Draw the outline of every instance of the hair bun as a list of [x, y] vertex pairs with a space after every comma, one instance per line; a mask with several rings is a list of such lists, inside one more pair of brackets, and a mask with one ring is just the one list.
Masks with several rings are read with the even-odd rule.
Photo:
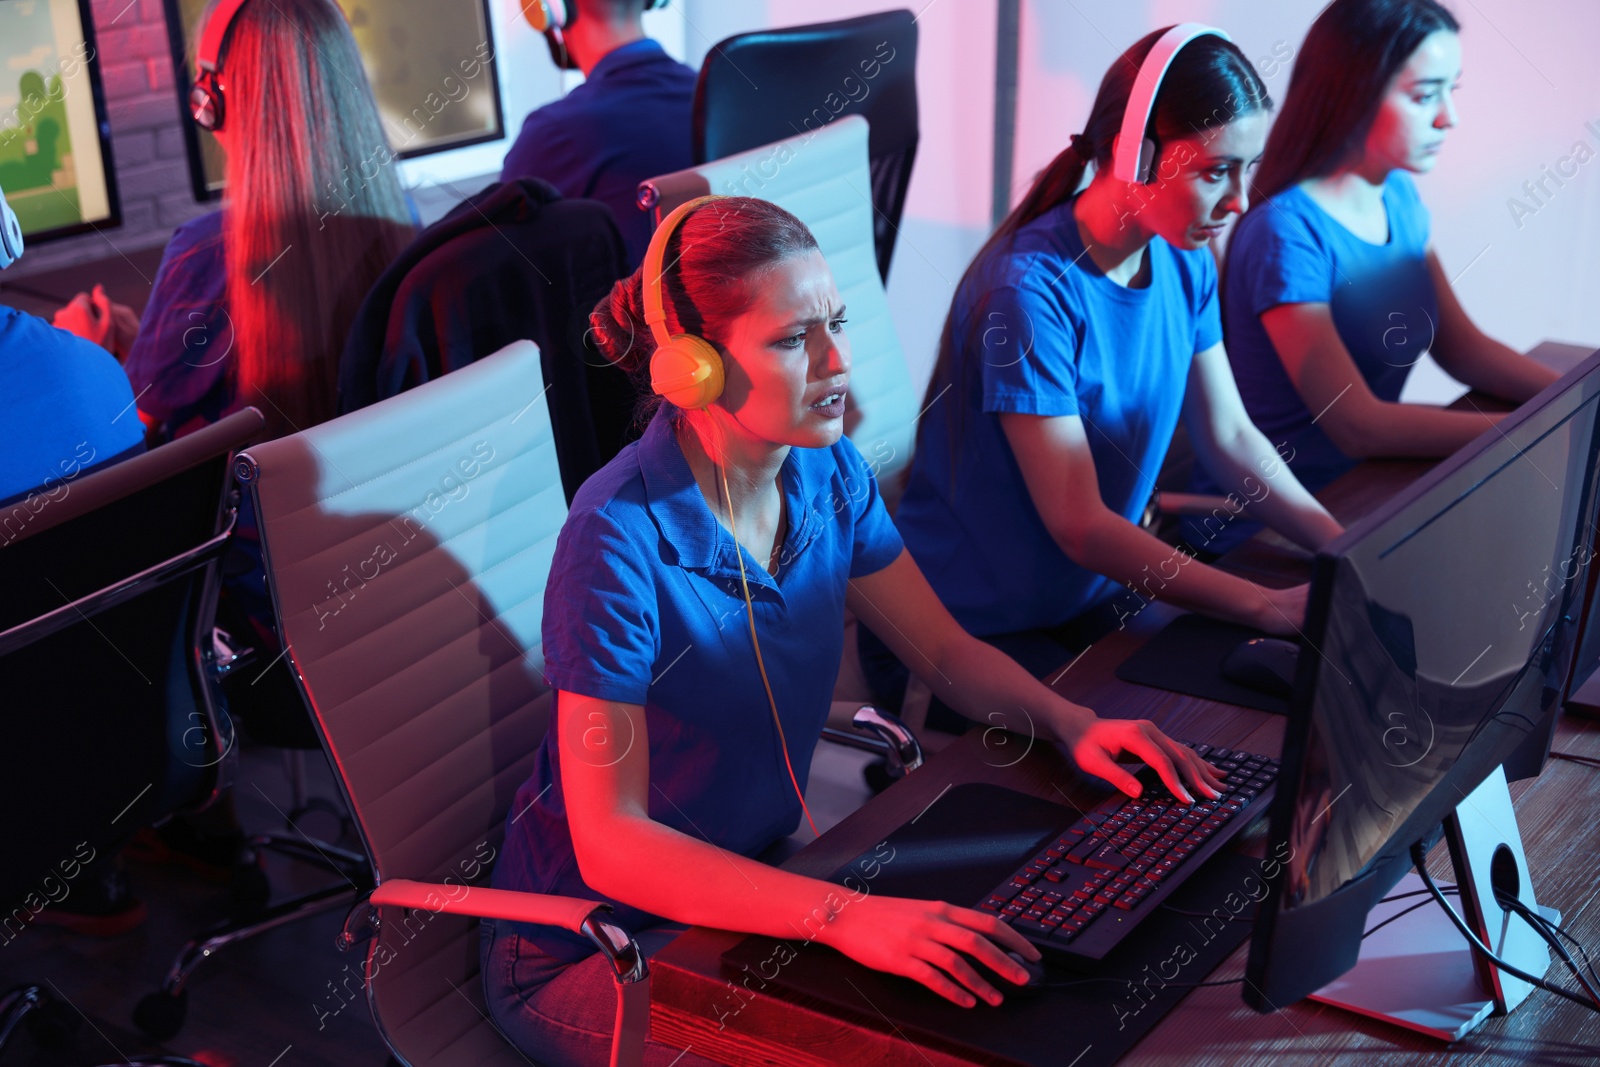
[[600, 300], [589, 316], [589, 334], [597, 351], [608, 361], [632, 375], [638, 375], [647, 367], [655, 346], [654, 337], [645, 322], [642, 295], [642, 271], [636, 270], [630, 275], [615, 282], [608, 295]]

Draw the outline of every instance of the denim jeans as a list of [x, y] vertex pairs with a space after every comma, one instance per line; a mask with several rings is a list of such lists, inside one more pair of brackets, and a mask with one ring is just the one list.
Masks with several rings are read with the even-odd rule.
[[[521, 1051], [541, 1067], [591, 1067], [608, 1064], [616, 1011], [616, 990], [609, 961], [598, 952], [572, 965], [549, 955], [514, 931], [511, 924], [486, 920], [481, 925], [481, 962], [487, 1005], [494, 1023]], [[648, 1067], [718, 1067], [716, 1061], [652, 1040], [647, 1042], [643, 1063]], [[646, 956], [653, 956], [685, 927], [666, 924], [634, 935]]]

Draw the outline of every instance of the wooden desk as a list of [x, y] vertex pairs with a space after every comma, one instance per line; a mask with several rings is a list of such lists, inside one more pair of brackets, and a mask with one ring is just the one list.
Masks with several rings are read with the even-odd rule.
[[[1453, 1047], [1306, 1000], [1266, 1016], [1245, 1007], [1237, 986], [1194, 989], [1122, 1062], [1126, 1064], [1384, 1064], [1449, 1062], [1454, 1065], [1600, 1063], [1600, 1016], [1539, 990], [1511, 1015], [1491, 1019]], [[726, 1005], [728, 987], [719, 958], [744, 935], [698, 927], [680, 937], [653, 959], [653, 1029], [660, 1040], [727, 1063], [800, 1065], [881, 1064], [921, 1067], [983, 1062], [907, 1041], [888, 1024], [858, 1025], [830, 1016], [828, 1005], [758, 992], [721, 1032], [711, 1006]], [[952, 785], [986, 781], [1064, 803], [1087, 804], [1096, 798], [1053, 744], [974, 729], [785, 863], [784, 867], [821, 878], [868, 849], [918, 814]], [[1511, 787], [1539, 900], [1562, 910], [1567, 930], [1586, 944], [1600, 947], [1600, 909], [1591, 907], [1600, 888], [1600, 769], [1554, 759], [1538, 779]], [[1092, 647], [1054, 680], [1055, 690], [1107, 717], [1152, 719], [1173, 736], [1276, 754], [1282, 747], [1285, 721], [1282, 717], [1121, 682], [1113, 671], [1127, 656], [1180, 613], [1157, 603]], [[1364, 515], [1429, 469], [1431, 463], [1383, 461], [1365, 464], [1320, 494], [1332, 513], [1346, 523]], [[1309, 579], [1309, 556], [1298, 550], [1275, 551], [1270, 544], [1251, 546], [1229, 563], [1275, 585]], [[1555, 749], [1600, 758], [1600, 724], [1568, 717], [1558, 728]], [[1210, 977], [1214, 980], [1242, 977], [1247, 949], [1242, 948]], [[1547, 972], [1552, 980], [1571, 983], [1559, 961]]]

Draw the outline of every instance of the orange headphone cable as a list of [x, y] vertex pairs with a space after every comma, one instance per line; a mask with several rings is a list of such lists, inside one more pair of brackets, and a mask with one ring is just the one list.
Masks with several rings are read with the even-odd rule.
[[728, 486], [724, 465], [717, 463], [717, 468], [722, 480], [725, 501], [728, 507], [729, 525], [735, 541], [734, 549], [739, 568], [743, 593], [747, 606], [747, 617], [757, 662], [779, 736], [787, 770], [808, 823], [816, 836], [821, 836], [807, 805], [792, 766], [783, 729], [760, 649], [754, 621], [753, 604], [749, 590], [731, 504], [731, 492]]

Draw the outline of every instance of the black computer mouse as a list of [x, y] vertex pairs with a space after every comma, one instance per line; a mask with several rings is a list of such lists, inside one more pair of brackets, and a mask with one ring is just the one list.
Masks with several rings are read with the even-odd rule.
[[1259, 637], [1240, 642], [1222, 661], [1221, 670], [1223, 677], [1235, 683], [1262, 693], [1287, 699], [1292, 696], [1294, 680], [1300, 648], [1295, 642], [1275, 638]]
[[[1028, 980], [1022, 985], [1015, 984], [1009, 977], [1000, 975], [993, 971], [985, 964], [971, 957], [969, 961], [977, 972], [1006, 998], [1024, 999], [1033, 997], [1043, 990], [1045, 970], [1042, 962], [1031, 962], [1016, 951], [1007, 951], [1006, 955], [1028, 972]], [[980, 997], [979, 1003], [985, 1003]]]

